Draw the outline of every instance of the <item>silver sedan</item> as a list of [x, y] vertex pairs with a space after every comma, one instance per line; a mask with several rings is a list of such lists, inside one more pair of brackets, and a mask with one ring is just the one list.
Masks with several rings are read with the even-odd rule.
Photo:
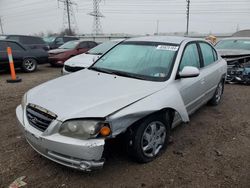
[[158, 156], [166, 149], [172, 128], [181, 122], [188, 123], [190, 114], [194, 113], [197, 109], [205, 104], [218, 105], [221, 99], [223, 91], [227, 68], [227, 64], [210, 44], [203, 40], [178, 37], [154, 36], [129, 39], [124, 41], [100, 57], [90, 68], [68, 75], [61, 77], [38, 86], [28, 91], [24, 96], [21, 104], [16, 109], [17, 118], [29, 144], [42, 155], [56, 162], [66, 166], [86, 171], [102, 167], [105, 159], [104, 152], [104, 146], [107, 140], [115, 138], [124, 133], [128, 151], [135, 160], [142, 163], [150, 162]]

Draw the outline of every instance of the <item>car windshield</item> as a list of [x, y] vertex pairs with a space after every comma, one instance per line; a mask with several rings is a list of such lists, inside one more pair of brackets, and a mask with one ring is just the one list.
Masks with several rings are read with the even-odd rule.
[[79, 41], [70, 41], [68, 42], [67, 42], [59, 47], [61, 49], [74, 49], [79, 43]]
[[56, 37], [44, 37], [43, 40], [48, 43], [50, 43], [54, 41]]
[[167, 80], [170, 74], [173, 63], [175, 59], [178, 48], [178, 45], [174, 44], [161, 43], [151, 42], [123, 42], [114, 48], [106, 54], [99, 59], [93, 66], [88, 68], [93, 70], [121, 76], [134, 78], [139, 79], [155, 81], [163, 81]]
[[87, 52], [87, 54], [100, 55], [104, 53], [110, 49], [118, 43], [120, 42], [116, 41], [107, 41], [109, 42], [105, 42], [93, 48]]
[[223, 40], [217, 43], [216, 46], [217, 49], [233, 49], [246, 50], [250, 50], [250, 38], [249, 40], [241, 39], [233, 39], [231, 40]]

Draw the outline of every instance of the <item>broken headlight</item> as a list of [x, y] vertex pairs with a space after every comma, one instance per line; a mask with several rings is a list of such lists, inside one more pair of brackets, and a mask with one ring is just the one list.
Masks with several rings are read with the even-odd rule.
[[[97, 120], [71, 120], [64, 122], [61, 126], [58, 132], [62, 135], [74, 138], [85, 139], [95, 138], [100, 135], [101, 135], [103, 129], [107, 130], [107, 127], [110, 131], [108, 124]], [[105, 136], [109, 136], [107, 135], [102, 135]]]

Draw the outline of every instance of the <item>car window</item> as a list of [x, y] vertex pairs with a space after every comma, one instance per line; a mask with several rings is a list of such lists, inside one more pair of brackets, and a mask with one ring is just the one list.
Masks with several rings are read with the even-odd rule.
[[64, 42], [64, 41], [62, 37], [58, 37], [57, 39], [56, 37], [55, 43], [60, 45], [65, 43]]
[[20, 42], [23, 44], [45, 44], [45, 43], [42, 39], [38, 37], [27, 36], [23, 36], [21, 37], [20, 38]]
[[107, 41], [109, 42], [105, 42], [101, 44], [96, 46], [96, 47], [93, 48], [88, 51], [89, 54], [100, 55], [104, 53], [113, 47], [117, 44], [118, 44], [118, 41]]
[[13, 51], [24, 51], [24, 49], [16, 43], [12, 42], [8, 42], [7, 46], [8, 44], [8, 48], [9, 46], [12, 50]]
[[179, 71], [182, 71], [185, 66], [191, 66], [195, 67], [200, 68], [200, 61], [198, 49], [196, 44], [195, 43], [191, 43], [193, 44], [190, 44], [185, 48], [182, 59], [180, 64]]
[[176, 56], [179, 46], [176, 44], [161, 43], [153, 42], [146, 42], [132, 41], [130, 42], [124, 42], [118, 45], [108, 52], [97, 61], [91, 68], [94, 69], [102, 70], [115, 73], [113, 74], [120, 74], [132, 77], [139, 77], [143, 79], [155, 81], [163, 81], [167, 79], [171, 72], [171, 68]]
[[88, 48], [88, 43], [86, 42], [82, 42], [79, 44], [79, 48]]
[[218, 60], [218, 56], [216, 51], [213, 49], [214, 61], [217, 61]]
[[0, 51], [7, 51], [7, 46], [6, 42], [2, 41], [0, 41]]
[[58, 48], [62, 49], [73, 49], [77, 47], [79, 43], [79, 41], [70, 41], [65, 43]]
[[74, 37], [65, 37], [64, 36], [63, 41], [66, 42], [74, 40], [78, 40], [78, 38]]
[[204, 63], [204, 66], [207, 66], [213, 63], [214, 62], [215, 62], [214, 54], [214, 50], [209, 44], [202, 42], [200, 43], [199, 43], [201, 50]]
[[14, 41], [21, 42], [18, 40], [20, 40], [19, 36], [9, 36], [6, 38]]
[[92, 48], [96, 46], [96, 43], [94, 42], [88, 42], [89, 48]]

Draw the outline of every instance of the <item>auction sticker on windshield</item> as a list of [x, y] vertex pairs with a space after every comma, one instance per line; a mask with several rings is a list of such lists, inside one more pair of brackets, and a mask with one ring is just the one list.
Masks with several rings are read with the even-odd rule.
[[162, 45], [158, 45], [156, 48], [156, 49], [161, 50], [173, 51], [177, 51], [178, 50], [178, 46]]

